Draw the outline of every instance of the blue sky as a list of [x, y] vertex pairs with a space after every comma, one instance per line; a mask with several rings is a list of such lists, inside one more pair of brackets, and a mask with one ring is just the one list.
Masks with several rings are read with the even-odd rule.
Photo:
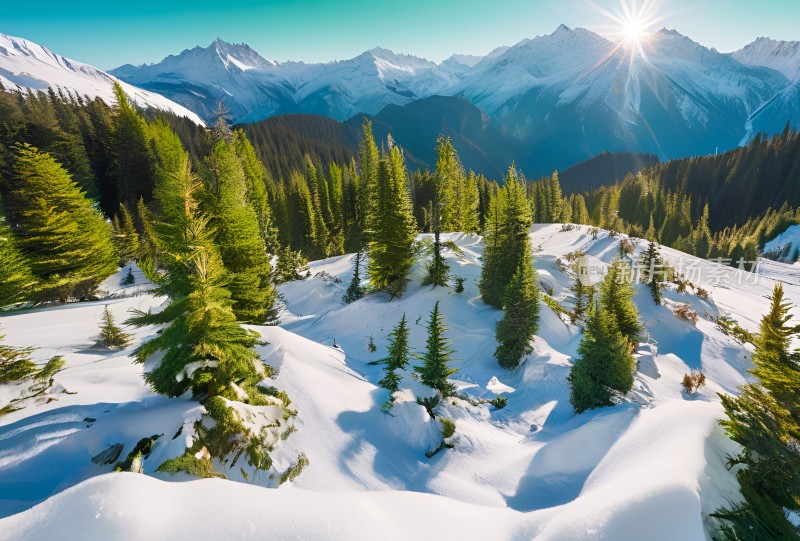
[[[196, 45], [206, 46], [217, 37], [233, 42], [246, 42], [267, 58], [278, 60], [326, 61], [352, 57], [376, 45], [440, 61], [454, 52], [482, 55], [498, 45], [511, 45], [524, 38], [552, 32], [560, 24], [585, 27], [608, 35], [619, 31], [619, 26], [603, 12], [621, 13], [620, 0], [410, 0], [391, 2], [368, 0], [269, 1], [143, 0], [132, 2], [85, 1], [77, 3], [48, 0], [29, 2], [5, 0], [0, 21], [0, 32], [28, 38], [70, 58], [108, 69], [127, 63], [153, 62]], [[800, 0], [663, 0], [651, 2], [651, 30], [664, 26], [674, 28], [701, 43], [724, 52], [732, 51], [762, 35], [780, 39], [800, 39]]]

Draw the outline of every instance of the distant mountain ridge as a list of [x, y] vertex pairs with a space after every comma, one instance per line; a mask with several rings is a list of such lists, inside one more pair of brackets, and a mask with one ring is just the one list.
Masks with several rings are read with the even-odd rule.
[[[525, 151], [516, 160], [536, 164], [530, 173], [536, 175], [570, 166], [604, 152], [628, 152], [654, 154], [661, 160], [726, 151], [748, 140], [758, 131], [779, 132], [786, 123], [800, 120], [796, 97], [800, 92], [794, 81], [799, 75], [800, 46], [795, 42], [758, 41], [735, 53], [723, 54], [695, 42], [674, 30], [663, 29], [650, 35], [639, 47], [610, 40], [591, 31], [562, 25], [555, 32], [494, 50], [486, 56], [454, 55], [440, 63], [376, 47], [350, 59], [323, 64], [279, 63], [266, 59], [247, 46], [217, 40], [208, 47], [191, 49], [153, 65], [121, 67], [111, 72], [129, 82], [165, 95], [209, 118], [222, 98], [238, 122], [250, 122], [282, 114], [316, 114], [343, 121], [360, 114], [377, 115], [390, 106], [404, 107], [418, 100], [440, 95], [466, 99], [485, 113], [499, 134]], [[437, 104], [448, 108], [452, 102], [438, 100]], [[430, 112], [431, 101], [423, 106]]]
[[188, 108], [171, 101], [159, 93], [143, 90], [118, 79], [99, 69], [64, 57], [44, 47], [26, 39], [0, 34], [0, 83], [7, 90], [37, 91], [49, 88], [76, 96], [102, 99], [108, 103], [114, 103], [113, 84], [117, 80], [133, 102], [143, 108], [151, 107], [189, 118], [197, 123], [202, 123], [200, 117]]

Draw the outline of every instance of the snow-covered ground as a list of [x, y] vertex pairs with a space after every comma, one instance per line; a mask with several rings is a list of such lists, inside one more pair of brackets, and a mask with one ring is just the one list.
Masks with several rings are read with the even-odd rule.
[[[172, 539], [368, 539], [707, 540], [708, 514], [738, 497], [735, 476], [725, 469], [725, 454], [735, 450], [716, 423], [723, 413], [716, 393], [733, 392], [745, 381], [751, 351], [719, 330], [711, 318], [727, 315], [749, 330], [756, 330], [774, 282], [795, 268], [774, 262], [760, 278], [663, 248], [670, 263], [711, 293], [708, 299], [668, 289], [664, 306], [655, 306], [643, 285], [635, 296], [646, 331], [636, 354], [639, 364], [634, 391], [623, 405], [573, 415], [566, 379], [581, 333], [543, 304], [534, 353], [514, 373], [501, 370], [494, 359], [494, 325], [502, 313], [482, 303], [478, 291], [482, 238], [454, 233], [461, 254], [447, 254], [454, 275], [465, 278], [465, 292], [419, 286], [424, 266], [416, 264], [408, 291], [399, 301], [375, 294], [347, 306], [340, 301], [353, 273], [354, 256], [348, 255], [311, 263], [312, 278], [280, 286], [287, 305], [279, 327], [255, 327], [267, 341], [259, 353], [277, 372], [272, 385], [286, 390], [298, 412], [295, 431], [272, 458], [284, 469], [303, 451], [311, 462], [298, 478], [276, 490], [219, 479], [181, 482], [154, 471], [163, 460], [182, 454], [186, 441], [176, 431], [199, 418], [203, 408], [186, 397], [170, 400], [148, 391], [141, 378], [145, 367], [130, 362], [130, 349], [112, 354], [95, 346], [98, 319], [106, 303], [120, 320], [130, 308], [156, 307], [165, 301], [146, 293], [106, 301], [13, 313], [0, 318], [9, 344], [39, 346], [37, 361], [61, 354], [67, 363], [47, 397], [27, 400], [24, 408], [0, 418], [0, 517], [0, 538]], [[425, 455], [440, 439], [437, 425], [413, 399], [420, 385], [408, 376], [392, 411], [381, 410], [388, 393], [376, 386], [382, 369], [367, 364], [384, 356], [388, 332], [406, 313], [415, 350], [423, 349], [427, 316], [438, 299], [456, 351], [454, 382], [472, 398], [509, 397], [506, 409], [456, 400], [443, 406], [443, 414], [456, 422], [455, 446], [428, 459]], [[594, 241], [586, 226], [563, 232], [560, 225], [542, 225], [530, 231], [540, 281], [563, 306], [570, 307], [570, 278], [559, 261], [566, 253], [581, 249], [598, 272], [617, 255], [619, 240], [602, 233]], [[163, 433], [144, 462], [144, 475], [109, 472], [111, 466], [92, 465], [91, 458], [114, 443], [124, 443], [124, 454], [142, 437]], [[708, 384], [695, 395], [686, 395], [679, 384], [684, 374], [694, 369], [705, 372]], [[700, 315], [696, 325], [676, 317], [671, 310], [685, 302]], [[800, 303], [800, 277], [786, 281], [789, 299]], [[156, 331], [150, 328], [135, 331], [134, 347]], [[378, 352], [368, 351], [370, 335]], [[0, 402], [8, 391], [0, 386]]]

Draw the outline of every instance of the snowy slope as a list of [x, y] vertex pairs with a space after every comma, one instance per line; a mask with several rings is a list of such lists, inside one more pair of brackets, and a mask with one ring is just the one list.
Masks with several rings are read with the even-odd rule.
[[800, 81], [800, 41], [782, 41], [761, 37], [732, 54], [733, 58], [744, 64], [771, 68], [780, 72], [788, 79], [793, 82]]
[[[118, 79], [94, 67], [65, 58], [42, 46], [24, 39], [0, 34], [0, 83], [8, 90], [44, 90], [51, 88], [73, 95], [86, 96], [93, 99], [98, 97], [110, 104], [114, 104], [113, 84]], [[157, 93], [143, 90], [125, 82], [119, 81], [131, 100], [141, 108], [152, 107], [186, 117], [197, 123], [203, 124], [197, 114]]]
[[[725, 454], [735, 450], [716, 424], [722, 413], [717, 392], [734, 392], [745, 380], [751, 351], [717, 329], [711, 318], [728, 315], [752, 332], [767, 309], [773, 278], [736, 274], [738, 270], [663, 249], [671, 264], [711, 293], [708, 300], [672, 289], [665, 291], [665, 306], [654, 306], [645, 287], [640, 287], [636, 299], [646, 331], [637, 350], [638, 367], [635, 388], [624, 404], [575, 416], [568, 402], [567, 376], [581, 333], [543, 304], [535, 351], [517, 371], [505, 372], [494, 361], [494, 324], [502, 313], [483, 304], [477, 292], [483, 240], [477, 236], [452, 234], [462, 254], [447, 254], [454, 275], [465, 278], [465, 291], [458, 295], [448, 288], [421, 288], [422, 264], [415, 265], [408, 293], [394, 302], [375, 294], [347, 306], [340, 301], [354, 270], [352, 254], [311, 263], [312, 278], [280, 286], [287, 304], [279, 327], [255, 327], [267, 343], [259, 348], [263, 360], [278, 370], [272, 385], [286, 390], [298, 412], [297, 429], [273, 458], [285, 466], [302, 450], [311, 462], [292, 484], [273, 491], [241, 482], [211, 480], [169, 484], [170, 477], [152, 473], [162, 460], [182, 453], [184, 441], [169, 437], [201, 414], [198, 405], [185, 397], [171, 400], [151, 394], [141, 382], [142, 366], [130, 363], [129, 350], [111, 354], [92, 347], [102, 302], [7, 314], [0, 322], [13, 345], [42, 345], [37, 361], [61, 352], [69, 365], [57, 376], [50, 402], [29, 401], [25, 408], [0, 418], [0, 517], [0, 538], [48, 539], [80, 531], [84, 539], [162, 537], [191, 538], [262, 538], [266, 531], [275, 539], [488, 539], [705, 541], [710, 511], [738, 498], [735, 477], [724, 468]], [[381, 410], [387, 392], [377, 387], [381, 368], [368, 364], [384, 355], [387, 334], [405, 312], [414, 350], [424, 347], [426, 317], [437, 299], [455, 346], [455, 384], [473, 400], [502, 394], [510, 399], [505, 410], [458, 400], [442, 405], [442, 414], [456, 421], [455, 447], [427, 460], [425, 453], [439, 441], [436, 424], [414, 400], [425, 392], [415, 380], [405, 376], [396, 404], [388, 414]], [[570, 277], [560, 260], [568, 251], [584, 250], [598, 280], [618, 251], [618, 239], [601, 232], [595, 241], [585, 227], [563, 232], [558, 224], [531, 229], [539, 280], [563, 306], [570, 306]], [[116, 440], [130, 447], [139, 437], [164, 432], [143, 464], [146, 475], [114, 474], [90, 463], [90, 458]], [[108, 301], [120, 319], [128, 308], [157, 306], [164, 300], [145, 295]], [[679, 388], [684, 372], [701, 368], [709, 381], [696, 395], [688, 396]], [[677, 318], [671, 310], [686, 302], [700, 315], [696, 326]], [[800, 302], [800, 280], [786, 280], [790, 300]], [[771, 262], [770, 277], [790, 277], [789, 266]], [[370, 334], [379, 348], [375, 354], [367, 349]], [[156, 330], [137, 331], [137, 343]]]

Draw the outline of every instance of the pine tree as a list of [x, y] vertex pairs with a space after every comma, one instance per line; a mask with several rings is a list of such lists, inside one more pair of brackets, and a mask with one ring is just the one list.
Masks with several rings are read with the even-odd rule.
[[0, 216], [0, 308], [32, 297], [36, 286], [36, 280], [32, 273], [26, 258], [17, 247], [17, 243], [11, 229]]
[[357, 252], [355, 256], [354, 274], [346, 292], [343, 298], [343, 302], [349, 304], [363, 298], [365, 291], [361, 284], [361, 272], [362, 252]]
[[728, 522], [721, 530], [725, 539], [733, 540], [744, 539], [741, 534], [752, 535], [756, 532], [765, 539], [792, 539], [797, 537], [797, 529], [787, 520], [784, 509], [793, 512], [800, 510], [800, 455], [796, 443], [800, 436], [800, 355], [789, 348], [799, 331], [789, 323], [791, 306], [785, 300], [782, 284], [777, 284], [771, 297], [771, 309], [762, 320], [753, 355], [754, 368], [751, 373], [758, 379], [741, 387], [738, 396], [720, 395], [728, 418], [720, 422], [730, 438], [742, 446], [741, 453], [729, 458], [729, 464], [746, 466], [736, 474], [746, 501], [732, 510], [719, 512], [715, 514]]
[[607, 314], [612, 320], [613, 325], [628, 341], [632, 348], [637, 342], [641, 326], [638, 321], [638, 312], [632, 298], [634, 294], [630, 272], [630, 267], [624, 263], [621, 258], [617, 258], [613, 262], [600, 287], [600, 301]]
[[274, 311], [275, 291], [271, 282], [270, 267], [256, 213], [248, 203], [246, 179], [240, 161], [236, 155], [234, 145], [221, 138], [206, 161], [209, 173], [206, 190], [215, 233], [215, 241], [224, 265], [231, 274], [231, 279], [227, 286], [232, 296], [234, 313], [242, 321], [257, 324], [275, 320], [276, 315]]
[[388, 347], [387, 356], [381, 360], [369, 363], [375, 365], [384, 365], [385, 376], [380, 380], [379, 385], [384, 388], [392, 392], [397, 391], [401, 377], [398, 371], [406, 369], [408, 365], [411, 355], [409, 343], [409, 332], [405, 312], [400, 321], [390, 334], [390, 342]]
[[121, 203], [115, 222], [119, 226], [115, 225], [114, 230], [120, 255], [120, 259], [123, 265], [135, 260], [138, 256], [140, 248], [139, 245], [139, 236], [134, 224], [133, 218], [127, 207]]
[[77, 186], [66, 171], [48, 155], [28, 145], [17, 146], [10, 182], [10, 191], [5, 201], [10, 223], [16, 224], [14, 232], [18, 247], [30, 264], [32, 272], [42, 285], [36, 295], [39, 300], [65, 300], [89, 296], [98, 284], [117, 269], [118, 256], [113, 240], [113, 235], [109, 225]]
[[529, 242], [528, 232], [532, 222], [531, 210], [522, 184], [518, 179], [514, 164], [512, 165], [502, 188], [491, 203], [490, 218], [486, 226], [486, 236], [481, 277], [479, 286], [484, 302], [497, 308], [501, 308], [506, 287], [516, 271], [526, 252], [526, 246]]
[[32, 375], [37, 371], [37, 366], [31, 359], [32, 348], [17, 348], [2, 343], [6, 335], [0, 334], [0, 384], [3, 384], [26, 379]]
[[634, 381], [633, 374], [635, 363], [628, 340], [615, 326], [610, 313], [603, 305], [591, 307], [585, 331], [578, 350], [579, 357], [572, 366], [568, 379], [571, 386], [571, 394], [570, 401], [577, 413], [590, 409], [612, 405], [615, 396], [627, 394], [631, 390]]
[[664, 264], [659, 251], [658, 246], [654, 241], [650, 241], [647, 249], [642, 253], [641, 264], [642, 280], [648, 284], [654, 303], [660, 305], [662, 301], [661, 294], [661, 286], [662, 280], [659, 279], [663, 272], [661, 269]]
[[373, 289], [387, 291], [392, 298], [401, 296], [407, 286], [407, 276], [414, 262], [413, 244], [416, 234], [416, 223], [413, 216], [407, 186], [407, 176], [404, 157], [398, 147], [393, 146], [388, 153], [382, 156], [378, 165], [378, 178], [374, 204], [369, 218], [368, 273]]
[[518, 367], [523, 357], [530, 354], [532, 350], [531, 342], [538, 329], [539, 317], [539, 292], [536, 279], [536, 273], [531, 262], [530, 249], [528, 245], [524, 258], [520, 262], [517, 270], [506, 288], [504, 299], [504, 316], [496, 325], [496, 339], [499, 344], [495, 351], [494, 355], [501, 367], [511, 370]]
[[448, 364], [453, 361], [453, 351], [449, 340], [445, 338], [444, 333], [448, 330], [443, 321], [439, 308], [439, 302], [437, 301], [431, 313], [427, 327], [428, 333], [425, 352], [415, 357], [423, 362], [422, 366], [416, 366], [415, 370], [423, 384], [437, 390], [444, 396], [450, 396], [455, 393], [455, 386], [447, 381], [448, 377], [455, 373], [458, 369], [450, 369]]
[[149, 129], [144, 119], [131, 103], [119, 84], [114, 82], [114, 91], [117, 103], [118, 113], [115, 119], [113, 150], [114, 154], [113, 172], [118, 184], [117, 188], [121, 202], [132, 208], [137, 204], [139, 199], [143, 198], [148, 202], [152, 197], [152, 192], [155, 181], [155, 172], [153, 166], [153, 160], [149, 144]]
[[131, 335], [125, 332], [118, 326], [115, 323], [113, 315], [106, 304], [103, 311], [100, 328], [100, 337], [102, 345], [109, 349], [125, 349], [131, 342]]
[[[139, 312], [128, 321], [134, 326], [167, 325], [161, 333], [135, 350], [137, 362], [145, 362], [158, 352], [163, 352], [163, 358], [152, 371], [146, 374], [146, 379], [155, 391], [172, 396], [178, 396], [190, 388], [195, 392], [238, 398], [229, 384], [252, 383], [262, 375], [263, 368], [253, 348], [258, 341], [257, 335], [242, 328], [237, 322], [230, 293], [225, 287], [225, 269], [213, 243], [213, 233], [208, 226], [210, 219], [200, 211], [197, 196], [200, 186], [186, 159], [181, 171], [175, 174], [170, 190], [164, 190], [165, 201], [159, 201], [168, 208], [171, 221], [160, 225], [159, 239], [168, 276], [160, 285], [161, 292], [170, 296], [170, 305], [159, 313]], [[200, 366], [188, 374], [185, 368], [192, 362]]]

